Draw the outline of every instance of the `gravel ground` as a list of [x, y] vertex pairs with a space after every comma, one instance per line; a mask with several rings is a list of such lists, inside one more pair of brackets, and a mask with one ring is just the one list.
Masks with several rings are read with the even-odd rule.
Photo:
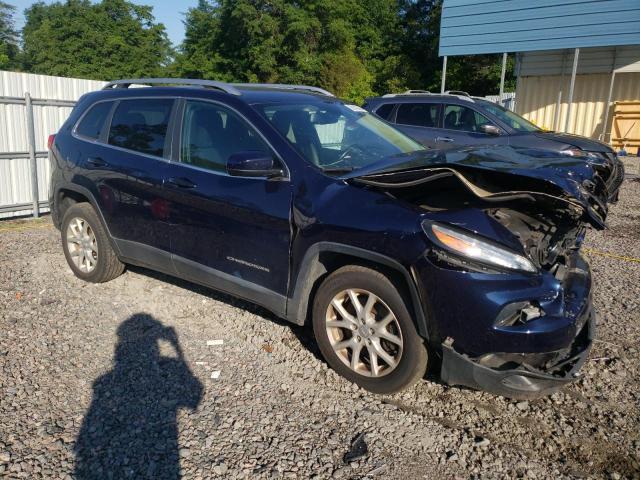
[[[445, 386], [430, 377], [404, 393], [385, 397], [371, 395], [338, 377], [320, 358], [308, 330], [286, 324], [264, 310], [220, 294], [143, 269], [133, 268], [109, 284], [91, 285], [76, 279], [66, 265], [57, 232], [48, 221], [0, 222], [0, 475], [12, 478], [258, 478], [599, 478], [640, 478], [640, 263], [628, 258], [640, 258], [640, 182], [626, 180], [619, 204], [612, 207], [610, 230], [588, 234], [589, 255], [595, 279], [595, 303], [599, 313], [597, 342], [578, 382], [546, 399], [518, 402], [480, 392]], [[361, 432], [369, 449], [363, 457], [345, 464], [344, 455]]]

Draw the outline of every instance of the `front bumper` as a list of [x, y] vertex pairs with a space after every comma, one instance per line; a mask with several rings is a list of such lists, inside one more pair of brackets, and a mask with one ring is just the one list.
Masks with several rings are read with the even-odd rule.
[[[591, 300], [591, 276], [589, 266], [577, 251], [568, 259], [564, 273], [542, 272], [536, 275], [478, 273], [450, 268], [443, 263], [437, 264], [425, 257], [417, 266], [421, 281], [421, 296], [426, 299], [431, 347], [442, 351], [442, 364], [441, 377], [445, 383], [480, 389], [508, 397], [527, 399], [547, 395], [575, 379], [578, 371], [588, 355], [595, 332], [595, 315]], [[517, 311], [523, 305], [536, 305], [539, 315], [517, 321], [509, 313], [512, 307]]]
[[528, 366], [525, 354], [523, 363], [518, 368], [500, 369], [491, 368], [480, 364], [478, 360], [458, 352], [445, 341], [442, 346], [442, 364], [441, 377], [444, 382], [450, 385], [459, 385], [481, 390], [515, 399], [532, 399], [548, 395], [573, 381], [579, 376], [578, 372], [586, 360], [592, 345], [595, 332], [596, 316], [590, 302], [584, 313], [585, 319], [584, 325], [569, 348], [558, 353], [554, 362], [543, 370]]

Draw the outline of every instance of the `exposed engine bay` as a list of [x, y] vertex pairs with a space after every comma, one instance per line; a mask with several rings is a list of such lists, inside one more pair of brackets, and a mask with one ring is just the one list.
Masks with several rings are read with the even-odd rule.
[[567, 263], [563, 260], [580, 247], [588, 224], [597, 229], [604, 229], [607, 211], [606, 200], [606, 187], [590, 180], [588, 189], [583, 185], [577, 185], [574, 192], [562, 188], [550, 181], [502, 172], [451, 165], [375, 174], [354, 179], [358, 183], [384, 190], [388, 195], [413, 203], [430, 212], [455, 209], [478, 208], [500, 223], [516, 236], [531, 259], [538, 267], [546, 270], [559, 269]]

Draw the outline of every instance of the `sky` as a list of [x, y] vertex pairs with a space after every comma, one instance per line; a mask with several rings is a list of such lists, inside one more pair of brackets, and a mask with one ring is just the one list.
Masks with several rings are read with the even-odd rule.
[[[153, 6], [153, 13], [157, 21], [165, 25], [169, 38], [176, 47], [184, 39], [184, 24], [183, 26], [184, 14], [189, 8], [197, 5], [197, 0], [131, 0], [133, 3]], [[32, 0], [3, 0], [7, 3], [16, 7], [16, 27], [22, 28], [24, 21], [23, 11], [35, 2]], [[43, 0], [47, 3], [53, 3], [53, 0]]]

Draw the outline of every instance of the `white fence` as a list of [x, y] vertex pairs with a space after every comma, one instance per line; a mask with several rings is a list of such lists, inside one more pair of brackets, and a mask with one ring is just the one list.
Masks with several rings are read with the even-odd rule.
[[510, 110], [515, 111], [516, 96], [516, 92], [505, 92], [502, 96], [498, 95], [491, 95], [483, 97], [488, 100], [498, 104]]
[[37, 217], [40, 211], [48, 211], [48, 197], [50, 168], [46, 149], [49, 134], [56, 133], [67, 117], [78, 98], [85, 93], [99, 89], [103, 86], [105, 82], [11, 72], [0, 71], [0, 218], [32, 214]]

